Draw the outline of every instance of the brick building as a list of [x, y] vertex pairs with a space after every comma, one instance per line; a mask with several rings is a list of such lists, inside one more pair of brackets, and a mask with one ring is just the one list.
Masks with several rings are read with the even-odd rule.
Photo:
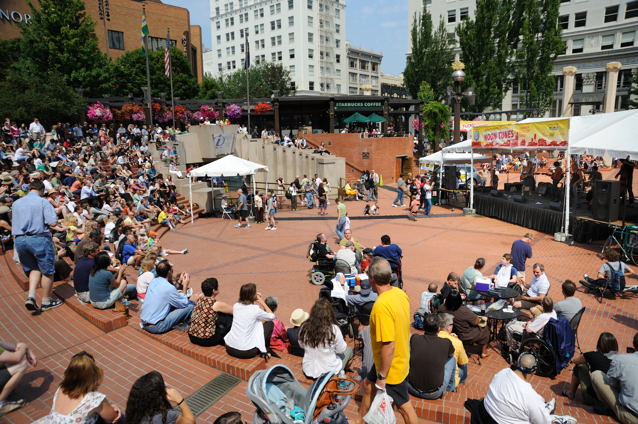
[[[126, 52], [141, 47], [140, 39], [142, 8], [145, 4], [149, 31], [149, 43], [151, 49], [164, 48], [164, 40], [169, 29], [172, 43], [183, 51], [187, 56], [194, 74], [200, 83], [203, 76], [202, 54], [203, 50], [201, 26], [190, 24], [190, 15], [188, 9], [164, 4], [159, 0], [147, 0], [143, 2], [132, 0], [85, 0], [86, 11], [96, 23], [95, 29], [100, 49], [114, 60]], [[27, 0], [3, 0], [0, 5], [0, 39], [9, 39], [21, 36], [18, 23], [33, 24]], [[33, 0], [34, 5], [38, 7], [38, 0]]]

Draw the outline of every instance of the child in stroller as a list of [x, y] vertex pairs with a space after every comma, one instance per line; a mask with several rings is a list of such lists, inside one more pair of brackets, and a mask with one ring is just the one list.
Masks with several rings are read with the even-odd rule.
[[347, 420], [343, 412], [357, 389], [357, 383], [351, 379], [337, 376], [333, 373], [327, 373], [319, 377], [308, 390], [299, 383], [290, 369], [283, 365], [275, 365], [268, 369], [255, 372], [248, 381], [247, 394], [257, 409], [253, 420], [253, 424], [300, 424], [323, 423], [345, 424]]

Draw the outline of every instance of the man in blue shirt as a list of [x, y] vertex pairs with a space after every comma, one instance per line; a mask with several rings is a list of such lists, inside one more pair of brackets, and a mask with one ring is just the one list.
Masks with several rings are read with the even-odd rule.
[[[61, 305], [62, 301], [52, 297], [52, 284], [55, 271], [55, 252], [51, 236], [50, 227], [57, 222], [57, 215], [52, 205], [42, 197], [44, 190], [44, 183], [40, 180], [33, 180], [30, 185], [30, 192], [25, 196], [14, 203], [13, 208], [12, 234], [15, 238], [15, 249], [23, 269], [29, 280], [29, 290], [25, 306], [28, 310], [38, 313]], [[43, 289], [42, 304], [41, 308], [37, 305], [35, 297], [37, 288], [40, 283]]]
[[520, 239], [513, 242], [511, 249], [511, 261], [512, 265], [517, 271], [517, 276], [523, 283], [525, 280], [525, 267], [527, 258], [532, 258], [532, 249], [530, 242], [533, 238], [533, 234], [527, 233]]
[[384, 234], [381, 238], [382, 245], [374, 247], [373, 255], [382, 257], [390, 261], [393, 269], [400, 264], [402, 256], [402, 249], [398, 245], [391, 243], [390, 236]]
[[157, 264], [156, 269], [157, 277], [150, 282], [143, 303], [140, 316], [142, 328], [150, 333], [159, 334], [166, 333], [180, 323], [189, 323], [194, 305], [190, 303], [187, 295], [183, 293], [188, 290], [188, 286], [190, 281], [187, 274], [182, 275], [183, 292], [178, 291], [176, 287], [170, 282], [172, 278], [172, 266], [166, 259]]

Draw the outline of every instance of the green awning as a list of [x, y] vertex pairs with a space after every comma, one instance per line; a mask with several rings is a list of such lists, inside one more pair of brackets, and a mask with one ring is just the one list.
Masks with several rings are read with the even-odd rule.
[[361, 114], [357, 112], [349, 116], [342, 121], [348, 124], [357, 122], [360, 123], [365, 123], [369, 122], [368, 118]]
[[386, 120], [385, 118], [375, 113], [373, 113], [367, 117], [368, 121], [369, 122], [376, 123], [381, 122], [385, 122]]

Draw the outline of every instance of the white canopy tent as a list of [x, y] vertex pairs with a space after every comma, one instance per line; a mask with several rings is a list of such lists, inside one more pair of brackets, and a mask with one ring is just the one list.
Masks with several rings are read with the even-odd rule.
[[[192, 178], [203, 177], [228, 177], [254, 175], [258, 171], [264, 171], [268, 172], [268, 167], [260, 164], [243, 159], [233, 155], [228, 155], [222, 158], [198, 168], [191, 170], [188, 175], [189, 179], [190, 210], [191, 218], [191, 223], [193, 222], [192, 185]], [[253, 180], [253, 195], [256, 191], [254, 177]]]
[[[439, 164], [439, 186], [442, 187], [442, 171], [445, 163], [463, 164], [468, 162], [471, 164], [470, 177], [471, 181], [470, 182], [471, 196], [473, 193], [473, 171], [474, 161], [484, 162], [489, 160], [489, 158], [481, 154], [469, 153], [451, 153], [453, 152], [446, 153], [445, 148], [440, 151], [419, 159], [419, 163], [434, 163]], [[458, 146], [464, 142], [454, 145]], [[471, 143], [470, 148], [471, 150]]]

